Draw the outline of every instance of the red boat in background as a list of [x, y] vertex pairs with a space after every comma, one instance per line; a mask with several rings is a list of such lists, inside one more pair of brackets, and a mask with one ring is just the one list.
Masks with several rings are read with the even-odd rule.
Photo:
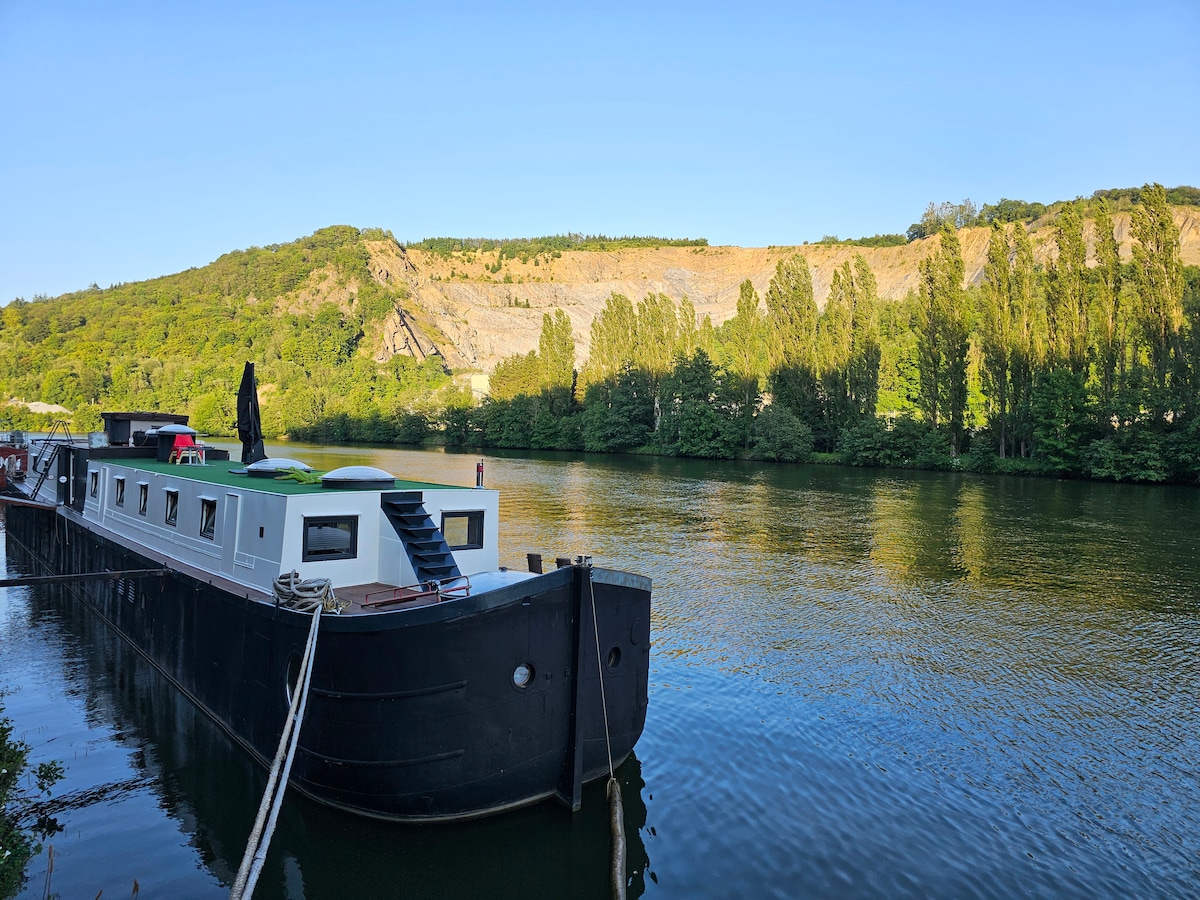
[[26, 437], [22, 431], [12, 430], [8, 431], [0, 431], [0, 491], [6, 490], [12, 483], [24, 480], [29, 467], [29, 451]]

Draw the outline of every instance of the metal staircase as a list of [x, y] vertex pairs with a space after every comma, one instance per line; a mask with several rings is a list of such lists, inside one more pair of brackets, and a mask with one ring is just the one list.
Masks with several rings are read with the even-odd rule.
[[416, 492], [383, 494], [381, 500], [382, 509], [402, 542], [419, 582], [458, 577], [461, 573], [441, 532], [424, 507], [422, 495]]
[[[64, 446], [68, 448], [72, 447], [74, 442], [68, 424], [64, 421], [55, 421], [49, 434], [42, 443], [42, 449], [34, 461], [35, 468], [40, 460], [41, 466], [41, 471], [38, 479], [29, 497], [36, 500], [40, 491], [57, 459], [58, 451]], [[47, 456], [46, 447], [52, 448]]]

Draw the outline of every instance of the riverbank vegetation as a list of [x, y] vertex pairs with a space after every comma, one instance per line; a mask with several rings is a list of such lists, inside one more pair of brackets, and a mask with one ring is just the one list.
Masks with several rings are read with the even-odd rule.
[[[993, 217], [983, 282], [967, 287], [955, 223], [945, 217], [920, 268], [920, 288], [899, 304], [880, 304], [873, 274], [861, 254], [834, 272], [824, 307], [819, 313], [807, 261], [801, 252], [778, 264], [763, 303], [748, 280], [743, 285], [736, 315], [718, 328], [697, 317], [690, 303], [652, 294], [636, 303], [614, 294], [591, 326], [591, 356], [578, 372], [566, 314], [545, 315], [539, 350], [505, 360], [492, 375], [491, 397], [479, 407], [452, 412], [442, 424], [446, 444], [649, 453], [714, 458], [807, 459], [815, 449], [853, 465], [962, 469], [1150, 482], [1195, 481], [1200, 473], [1200, 269], [1180, 264], [1179, 238], [1165, 190], [1151, 185], [1139, 192], [1132, 219], [1133, 259], [1120, 262], [1108, 196], [1095, 199], [1091, 221], [1085, 225], [1083, 203], [1062, 205], [1055, 220], [1055, 258], [1048, 267], [1036, 266], [1026, 225]], [[1084, 233], [1087, 225], [1094, 235], [1091, 267]]]
[[[570, 320], [560, 308], [544, 313], [538, 347], [499, 362], [482, 401], [436, 356], [374, 359], [383, 321], [411, 304], [407, 283], [374, 270], [368, 242], [395, 242], [389, 232], [338, 226], [289, 244], [228, 253], [209, 266], [145, 282], [12, 303], [0, 310], [0, 392], [68, 407], [77, 433], [100, 427], [100, 408], [185, 410], [201, 432], [230, 435], [243, 360], [258, 362], [265, 432], [295, 439], [648, 453], [710, 458], [809, 459], [814, 453], [855, 465], [945, 468], [1151, 482], [1195, 482], [1200, 471], [1200, 268], [1183, 267], [1171, 204], [1200, 204], [1200, 191], [1152, 185], [1047, 205], [1006, 200], [977, 209], [973, 203], [931, 205], [907, 234], [822, 242], [876, 249], [918, 240], [924, 252], [915, 288], [901, 301], [881, 301], [872, 268], [861, 252], [839, 263], [819, 307], [805, 248], [780, 260], [762, 296], [749, 280], [742, 283], [735, 316], [716, 326], [688, 300], [655, 292], [636, 300], [614, 292], [590, 324], [590, 354], [580, 365]], [[498, 253], [497, 262], [624, 247], [705, 246], [706, 241], [566, 235], [504, 241], [435, 238], [413, 245], [433, 254]], [[986, 266], [978, 283], [966, 284], [959, 228], [989, 226]], [[12, 403], [0, 411], [15, 427], [46, 428], [53, 418]], [[1132, 256], [1121, 260], [1112, 216], [1117, 209], [1131, 211]], [[1033, 224], [1054, 234], [1049, 263], [1036, 263], [1029, 231]]]
[[63, 769], [58, 762], [44, 762], [32, 767], [28, 765], [29, 745], [13, 737], [13, 727], [10, 720], [0, 715], [0, 898], [16, 897], [26, 883], [26, 864], [41, 848], [38, 842], [61, 830], [56, 820], [48, 815], [37, 813], [33, 805], [37, 795], [49, 793], [50, 789], [63, 775]]

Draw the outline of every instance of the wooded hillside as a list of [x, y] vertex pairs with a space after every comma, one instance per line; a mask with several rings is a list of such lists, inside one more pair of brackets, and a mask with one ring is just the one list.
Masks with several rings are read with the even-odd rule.
[[[508, 241], [434, 239], [403, 247], [386, 232], [337, 226], [292, 243], [229, 253], [207, 266], [150, 281], [8, 304], [0, 315], [0, 392], [17, 401], [55, 403], [74, 411], [77, 431], [97, 426], [100, 407], [183, 410], [203, 432], [228, 434], [243, 360], [258, 362], [266, 431], [331, 439], [441, 441], [481, 444], [792, 458], [808, 444], [858, 462], [940, 465], [982, 452], [1062, 472], [1155, 480], [1187, 476], [1158, 441], [1158, 462], [1127, 470], [1097, 465], [1093, 442], [1182, 434], [1192, 421], [1197, 272], [1185, 267], [1200, 262], [1200, 217], [1186, 189], [1147, 188], [1048, 207], [1007, 200], [978, 212], [970, 203], [931, 205], [909, 234], [768, 248], [709, 247], [703, 240], [566, 236]], [[860, 431], [882, 422], [919, 422], [927, 448], [879, 455], [886, 434]], [[1055, 451], [1050, 419], [1077, 431], [1066, 450]], [[27, 428], [45, 424], [16, 402], [6, 414]], [[678, 417], [691, 402], [708, 408], [687, 428]], [[627, 401], [637, 408], [636, 422], [609, 415]], [[491, 399], [477, 408], [480, 387]]]

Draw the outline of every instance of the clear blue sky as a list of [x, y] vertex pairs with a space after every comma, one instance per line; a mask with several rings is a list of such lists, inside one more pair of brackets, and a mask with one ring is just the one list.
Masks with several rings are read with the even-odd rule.
[[994, 202], [1002, 197], [1048, 202], [1146, 182], [1200, 185], [1200, 4], [1196, 0], [1127, 2], [857, 3], [587, 4], [421, 3], [41, 3], [0, 0], [0, 302], [152, 277], [206, 264], [228, 250], [291, 240], [333, 223], [389, 228], [402, 240], [444, 235], [510, 237], [567, 232], [705, 237], [715, 244], [760, 246], [906, 230], [931, 200]]

